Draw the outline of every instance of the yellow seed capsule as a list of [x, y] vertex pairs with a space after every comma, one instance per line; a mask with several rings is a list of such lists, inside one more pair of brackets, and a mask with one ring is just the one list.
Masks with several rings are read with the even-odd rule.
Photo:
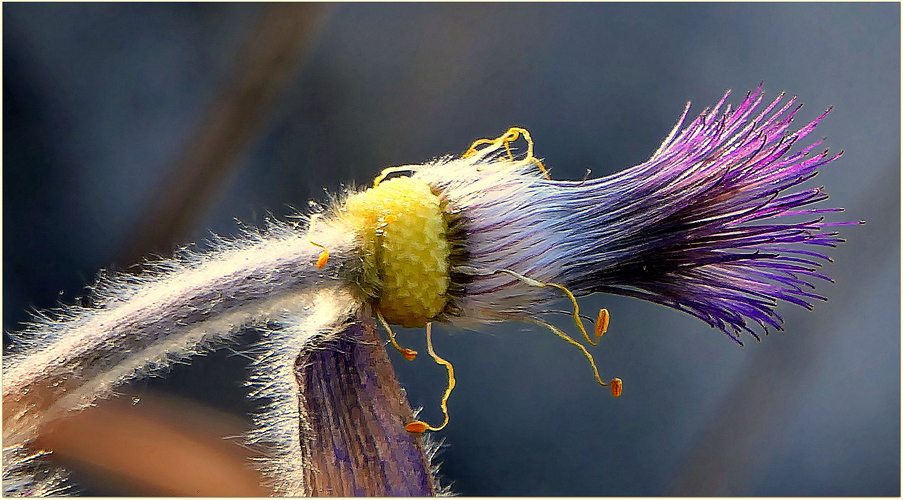
[[446, 223], [442, 215], [439, 199], [425, 182], [407, 177], [399, 177], [384, 181], [375, 187], [349, 197], [344, 208], [345, 216], [360, 234], [364, 265], [363, 288], [374, 296], [386, 321], [406, 327], [421, 327], [438, 316], [444, 309], [448, 300], [447, 293], [449, 282], [449, 246], [446, 236]]

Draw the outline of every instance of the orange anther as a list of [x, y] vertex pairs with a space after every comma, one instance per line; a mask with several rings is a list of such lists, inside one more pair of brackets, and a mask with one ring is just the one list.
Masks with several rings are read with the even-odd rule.
[[600, 309], [595, 326], [595, 334], [597, 340], [606, 333], [609, 325], [610, 317], [609, 312], [605, 309]]
[[406, 431], [417, 434], [421, 434], [427, 430], [431, 427], [423, 421], [416, 421], [410, 423], [405, 426]]
[[622, 380], [619, 378], [615, 378], [610, 382], [611, 388], [611, 393], [613, 397], [617, 398], [621, 396], [623, 388]]
[[418, 353], [418, 352], [412, 349], [407, 348], [403, 348], [400, 351], [403, 356], [406, 360], [411, 361], [415, 359]]
[[323, 248], [323, 250], [320, 254], [316, 264], [318, 269], [322, 269], [328, 261], [329, 257], [329, 253], [327, 249]]
[[396, 221], [397, 220], [397, 216], [393, 214], [389, 214], [384, 217], [383, 220], [385, 223], [390, 224]]

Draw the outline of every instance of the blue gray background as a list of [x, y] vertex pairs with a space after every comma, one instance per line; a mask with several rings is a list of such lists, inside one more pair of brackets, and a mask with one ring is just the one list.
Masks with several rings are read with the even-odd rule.
[[[849, 242], [834, 252], [828, 271], [837, 282], [820, 288], [831, 300], [812, 311], [782, 305], [787, 330], [742, 347], [692, 317], [640, 301], [603, 295], [582, 300], [587, 311], [606, 306], [612, 313], [611, 329], [594, 352], [604, 376], [624, 379], [624, 397], [614, 400], [595, 384], [581, 354], [545, 331], [517, 324], [471, 332], [440, 327], [436, 349], [455, 364], [459, 383], [450, 403], [451, 423], [440, 435], [445, 441], [443, 477], [464, 495], [900, 495], [900, 4], [335, 4], [276, 105], [191, 234], [171, 245], [205, 239], [208, 229], [226, 235], [238, 233], [232, 217], [257, 225], [268, 211], [282, 216], [346, 182], [367, 183], [385, 166], [419, 162], [465, 149], [475, 138], [496, 136], [512, 125], [527, 127], [556, 179], [606, 174], [643, 161], [654, 151], [689, 99], [697, 113], [731, 87], [738, 99], [764, 79], [768, 96], [784, 90], [805, 102], [798, 124], [833, 105], [835, 109], [813, 134], [846, 155], [824, 169], [812, 185], [827, 185], [831, 205], [846, 207], [845, 218], [868, 220], [867, 226], [843, 229]], [[257, 4], [15, 4], [3, 4], [3, 329], [17, 330], [27, 308], [72, 301], [100, 270], [114, 261], [167, 168], [186, 147], [264, 6]], [[244, 416], [249, 409], [241, 382], [246, 359], [223, 352], [174, 369], [166, 380], [137, 383], [132, 392], [162, 387]], [[436, 422], [445, 373], [425, 358], [408, 364], [391, 352], [412, 404]], [[407, 346], [422, 347], [421, 331], [400, 332]]]

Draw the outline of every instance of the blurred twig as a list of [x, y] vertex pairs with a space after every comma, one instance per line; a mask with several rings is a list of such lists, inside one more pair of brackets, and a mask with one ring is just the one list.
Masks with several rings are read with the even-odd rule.
[[248, 460], [255, 453], [233, 440], [224, 440], [224, 436], [238, 436], [247, 430], [244, 423], [229, 415], [176, 398], [146, 393], [136, 405], [120, 399], [103, 401], [96, 407], [76, 413], [48, 425], [30, 448], [52, 450], [52, 462], [77, 472], [78, 485], [103, 494], [135, 494], [155, 496], [265, 496], [270, 492], [261, 487], [261, 479]]
[[192, 226], [235, 164], [236, 158], [255, 135], [288, 79], [298, 71], [304, 53], [328, 15], [329, 6], [317, 3], [276, 3], [266, 7], [244, 48], [238, 55], [234, 68], [206, 116], [201, 119], [197, 131], [182, 156], [174, 162], [161, 185], [156, 189], [134, 233], [119, 255], [118, 262], [125, 265], [134, 263], [151, 252], [168, 253], [172, 244], [180, 239]]

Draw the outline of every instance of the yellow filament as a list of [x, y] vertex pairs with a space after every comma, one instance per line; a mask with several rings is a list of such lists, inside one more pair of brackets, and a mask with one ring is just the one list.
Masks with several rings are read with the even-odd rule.
[[502, 135], [495, 139], [480, 139], [474, 142], [467, 151], [462, 154], [462, 158], [467, 158], [481, 151], [477, 146], [488, 145], [491, 147], [483, 149], [494, 149], [500, 146], [504, 146], [510, 160], [515, 160], [511, 151], [510, 144], [516, 140], [522, 135], [527, 143], [527, 151], [526, 158], [522, 161], [535, 164], [548, 180], [551, 177], [542, 162], [533, 155], [534, 145], [532, 138], [527, 130], [519, 127], [512, 127]]
[[510, 275], [530, 286], [540, 288], [551, 287], [563, 291], [573, 305], [572, 314], [574, 322], [588, 343], [593, 346], [598, 345], [599, 338], [607, 331], [609, 317], [607, 309], [600, 310], [599, 317], [595, 331], [595, 342], [591, 339], [583, 324], [582, 320], [579, 314], [579, 305], [574, 295], [565, 287], [561, 285], [553, 283], [547, 283], [523, 276], [513, 271], [504, 269], [499, 271]]
[[448, 423], [450, 419], [447, 406], [447, 402], [456, 384], [453, 367], [450, 362], [438, 356], [433, 349], [431, 331], [432, 322], [426, 324], [426, 332], [427, 348], [430, 355], [434, 360], [438, 364], [444, 365], [447, 369], [448, 373], [448, 385], [444, 395], [440, 403], [440, 406], [444, 416], [444, 421], [440, 426], [436, 427], [431, 426], [423, 421], [415, 421], [406, 425], [406, 430], [413, 433], [421, 433], [427, 430], [434, 431], [438, 431], [444, 428]]
[[[607, 330], [609, 324], [610, 316], [606, 309], [600, 310], [595, 328], [595, 343], [590, 337], [583, 325], [579, 312], [579, 306], [575, 297], [567, 288], [559, 284], [542, 282], [522, 275], [511, 270], [503, 269], [496, 271], [509, 275], [530, 286], [541, 288], [552, 287], [560, 290], [566, 294], [573, 306], [572, 315], [575, 323], [587, 342], [592, 345], [597, 345], [600, 338]], [[567, 342], [578, 347], [591, 364], [596, 380], [601, 386], [611, 386], [611, 392], [614, 397], [620, 397], [622, 390], [622, 381], [618, 377], [607, 383], [602, 380], [593, 357], [586, 348], [556, 327], [544, 321], [531, 318], [531, 322], [545, 327]]]
[[379, 185], [385, 178], [394, 173], [403, 172], [409, 172], [413, 170], [409, 167], [398, 166], [394, 167], [389, 167], [382, 170], [379, 176], [374, 179], [373, 188], [378, 187]]
[[591, 366], [596, 380], [601, 386], [606, 387], [610, 386], [613, 397], [620, 397], [622, 390], [622, 380], [616, 377], [607, 383], [602, 380], [595, 362], [592, 356], [585, 347], [577, 342], [565, 333], [553, 325], [544, 321], [533, 318], [528, 321], [545, 327], [564, 340], [580, 349], [589, 362]]

